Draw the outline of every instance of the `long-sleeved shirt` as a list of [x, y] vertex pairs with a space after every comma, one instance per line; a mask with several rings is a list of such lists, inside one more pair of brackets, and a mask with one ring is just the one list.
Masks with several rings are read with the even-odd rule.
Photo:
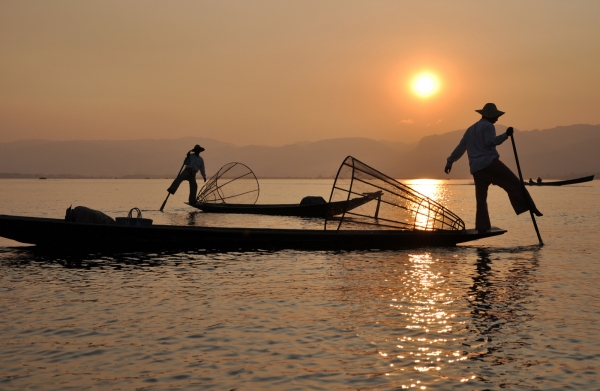
[[188, 156], [189, 160], [186, 167], [187, 167], [196, 172], [200, 171], [201, 174], [204, 179], [206, 179], [205, 171], [205, 167], [203, 159], [200, 155], [191, 154]]
[[458, 145], [447, 160], [450, 164], [460, 159], [465, 152], [467, 152], [470, 166], [470, 172], [474, 173], [489, 166], [495, 159], [500, 158], [495, 146], [502, 144], [509, 137], [506, 133], [496, 136], [495, 126], [490, 122], [483, 118], [467, 129]]

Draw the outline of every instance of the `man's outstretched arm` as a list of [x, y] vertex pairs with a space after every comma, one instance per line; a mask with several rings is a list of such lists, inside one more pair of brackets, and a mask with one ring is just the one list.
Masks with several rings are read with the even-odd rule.
[[463, 137], [455, 149], [447, 160], [446, 166], [445, 166], [444, 170], [446, 174], [449, 174], [452, 168], [453, 163], [458, 160], [463, 156], [467, 149], [465, 138], [464, 135]]
[[445, 166], [444, 171], [447, 175], [448, 174], [451, 172], [452, 166], [453, 163], [451, 162], [447, 162], [446, 166]]

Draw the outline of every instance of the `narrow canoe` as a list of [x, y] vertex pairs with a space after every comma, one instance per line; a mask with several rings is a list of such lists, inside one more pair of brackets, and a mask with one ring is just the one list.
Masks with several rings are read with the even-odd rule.
[[164, 249], [249, 250], [262, 249], [280, 250], [285, 249], [314, 250], [365, 250], [372, 249], [387, 250], [428, 246], [454, 246], [461, 243], [503, 234], [507, 231], [496, 228], [484, 233], [479, 233], [475, 230], [453, 231], [440, 230], [434, 231], [399, 230], [316, 230], [249, 228], [224, 228], [189, 226], [170, 226], [166, 225], [140, 226], [101, 225], [66, 222], [61, 219], [0, 215], [0, 236], [20, 242], [35, 245], [42, 250], [66, 252], [91, 252], [144, 251]]
[[339, 201], [320, 204], [311, 204], [307, 205], [295, 204], [237, 204], [215, 203], [206, 203], [200, 202], [193, 205], [187, 204], [208, 213], [248, 214], [308, 217], [315, 217], [324, 218], [342, 214], [346, 211], [354, 209], [373, 200], [377, 200], [377, 194], [371, 194], [362, 197], [358, 197], [347, 201]]
[[525, 185], [532, 186], [560, 186], [574, 184], [582, 183], [592, 181], [594, 180], [594, 175], [590, 175], [592, 176], [589, 176], [578, 178], [560, 181], [544, 182], [537, 183], [537, 182], [530, 183], [528, 182], [524, 182]]

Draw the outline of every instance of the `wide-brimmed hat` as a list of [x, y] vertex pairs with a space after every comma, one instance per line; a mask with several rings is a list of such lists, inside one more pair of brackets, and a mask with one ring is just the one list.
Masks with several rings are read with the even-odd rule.
[[505, 114], [505, 112], [498, 110], [495, 104], [493, 103], [486, 103], [482, 110], [474, 110], [479, 113], [483, 116], [487, 118], [495, 118]]
[[203, 152], [205, 149], [199, 145], [195, 145], [193, 149], [194, 152]]

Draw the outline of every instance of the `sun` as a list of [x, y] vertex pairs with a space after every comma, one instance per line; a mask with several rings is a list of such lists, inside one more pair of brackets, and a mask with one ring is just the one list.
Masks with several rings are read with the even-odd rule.
[[422, 98], [426, 98], [430, 97], [438, 92], [440, 85], [438, 77], [434, 74], [430, 72], [421, 72], [412, 79], [411, 86], [412, 91], [418, 96]]

